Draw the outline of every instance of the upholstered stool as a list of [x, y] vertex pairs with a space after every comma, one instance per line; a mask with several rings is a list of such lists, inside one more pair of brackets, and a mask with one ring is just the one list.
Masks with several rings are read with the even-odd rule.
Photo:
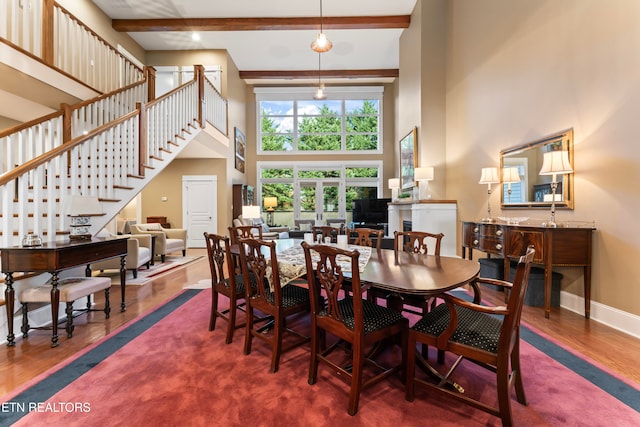
[[[73, 302], [82, 297], [87, 297], [87, 307], [84, 309], [76, 309], [75, 311], [85, 312], [90, 311], [104, 311], [107, 320], [110, 315], [110, 308], [109, 295], [111, 284], [111, 279], [106, 277], [73, 277], [60, 280], [58, 285], [60, 302], [66, 302], [66, 312], [67, 316], [66, 325], [67, 337], [71, 338], [74, 327], [73, 322]], [[46, 284], [41, 286], [24, 290], [21, 294], [20, 299], [22, 307], [22, 331], [24, 338], [28, 337], [28, 333], [29, 329], [43, 329], [41, 328], [30, 328], [28, 321], [28, 303], [51, 303], [51, 284]], [[105, 305], [103, 310], [91, 309], [90, 295], [101, 290], [105, 290]], [[57, 319], [52, 319], [52, 322], [57, 322]]]

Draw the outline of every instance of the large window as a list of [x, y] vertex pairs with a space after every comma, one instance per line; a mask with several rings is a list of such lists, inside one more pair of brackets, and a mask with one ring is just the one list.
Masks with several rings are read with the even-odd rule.
[[269, 154], [327, 152], [343, 153], [347, 152], [378, 153], [382, 152], [382, 87], [356, 87], [352, 88], [339, 88], [327, 91], [327, 100], [313, 100], [313, 91], [308, 88], [256, 88], [257, 114], [259, 126], [258, 133], [258, 154]]
[[382, 191], [382, 161], [353, 161], [351, 162], [333, 162], [329, 166], [324, 162], [297, 162], [293, 165], [280, 162], [257, 162], [259, 201], [267, 197], [277, 197], [278, 203], [274, 215], [276, 224], [293, 226], [293, 219], [312, 219], [324, 224], [327, 219], [342, 218], [350, 223], [354, 199], [381, 197]]

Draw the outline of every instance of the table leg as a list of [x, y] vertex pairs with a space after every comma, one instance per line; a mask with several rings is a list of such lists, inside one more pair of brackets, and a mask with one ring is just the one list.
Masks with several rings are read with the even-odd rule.
[[5, 292], [5, 300], [7, 319], [8, 330], [7, 341], [7, 347], [15, 346], [15, 337], [13, 329], [14, 317], [14, 313], [15, 291], [13, 287], [13, 275], [10, 271], [5, 274], [5, 281], [6, 285]]
[[58, 272], [53, 272], [52, 275], [51, 302], [52, 324], [52, 343], [51, 347], [58, 347], [58, 323], [59, 303]]
[[583, 275], [584, 273], [584, 290], [585, 318], [590, 319], [591, 284], [591, 265], [586, 265], [588, 266], [584, 266]]
[[127, 311], [126, 310], [125, 292], [126, 280], [126, 255], [122, 255], [121, 258], [120, 279], [121, 285], [121, 312]]

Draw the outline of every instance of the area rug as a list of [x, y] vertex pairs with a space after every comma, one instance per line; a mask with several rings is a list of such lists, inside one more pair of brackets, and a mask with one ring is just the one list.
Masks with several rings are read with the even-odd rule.
[[[137, 278], [134, 279], [132, 270], [127, 270], [126, 279], [126, 285], [132, 285], [141, 286], [163, 274], [185, 266], [190, 263], [205, 257], [203, 256], [167, 256], [165, 262], [156, 261], [154, 265], [151, 265], [149, 269], [143, 266], [137, 270]], [[120, 279], [119, 272], [115, 270], [108, 270], [106, 271], [94, 273], [94, 276], [105, 277], [110, 277], [114, 285], [120, 285]]]
[[[442, 426], [496, 426], [501, 424], [497, 418], [419, 388], [414, 403], [404, 400], [404, 387], [400, 378], [390, 378], [363, 392], [358, 413], [353, 417], [347, 415], [348, 388], [325, 367], [321, 367], [317, 384], [307, 384], [309, 357], [308, 348], [302, 347], [284, 354], [277, 374], [269, 373], [269, 351], [264, 344], [255, 340], [251, 354], [242, 355], [243, 335], [237, 331], [231, 344], [224, 345], [224, 323], [214, 331], [208, 331], [211, 290], [187, 290], [168, 303], [58, 368], [54, 368], [41, 378], [2, 398], [1, 425], [138, 425], [240, 426], [248, 424], [258, 426], [405, 426], [433, 425]], [[523, 336], [522, 353], [525, 387], [529, 405], [524, 407], [513, 400], [514, 423], [518, 426], [610, 426], [640, 426], [640, 392], [637, 387], [622, 381], [586, 361], [589, 378], [556, 360], [555, 353], [566, 351], [527, 328]], [[462, 364], [456, 378], [465, 388], [467, 393], [495, 400], [491, 373], [472, 364]], [[293, 319], [289, 326], [308, 331], [308, 315]], [[529, 343], [530, 334], [545, 343], [544, 352]], [[392, 353], [386, 357], [398, 357]]]

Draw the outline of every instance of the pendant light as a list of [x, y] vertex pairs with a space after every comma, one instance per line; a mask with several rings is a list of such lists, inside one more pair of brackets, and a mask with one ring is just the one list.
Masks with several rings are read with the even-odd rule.
[[326, 36], [323, 32], [323, 23], [322, 4], [322, 0], [320, 0], [320, 32], [317, 36], [315, 40], [311, 44], [311, 48], [316, 52], [321, 53], [329, 51], [332, 47], [332, 41], [328, 40]]
[[321, 80], [321, 53], [318, 53], [318, 88], [316, 92], [313, 97], [316, 100], [323, 100], [327, 98], [326, 94], [324, 93], [324, 89], [325, 87]]

